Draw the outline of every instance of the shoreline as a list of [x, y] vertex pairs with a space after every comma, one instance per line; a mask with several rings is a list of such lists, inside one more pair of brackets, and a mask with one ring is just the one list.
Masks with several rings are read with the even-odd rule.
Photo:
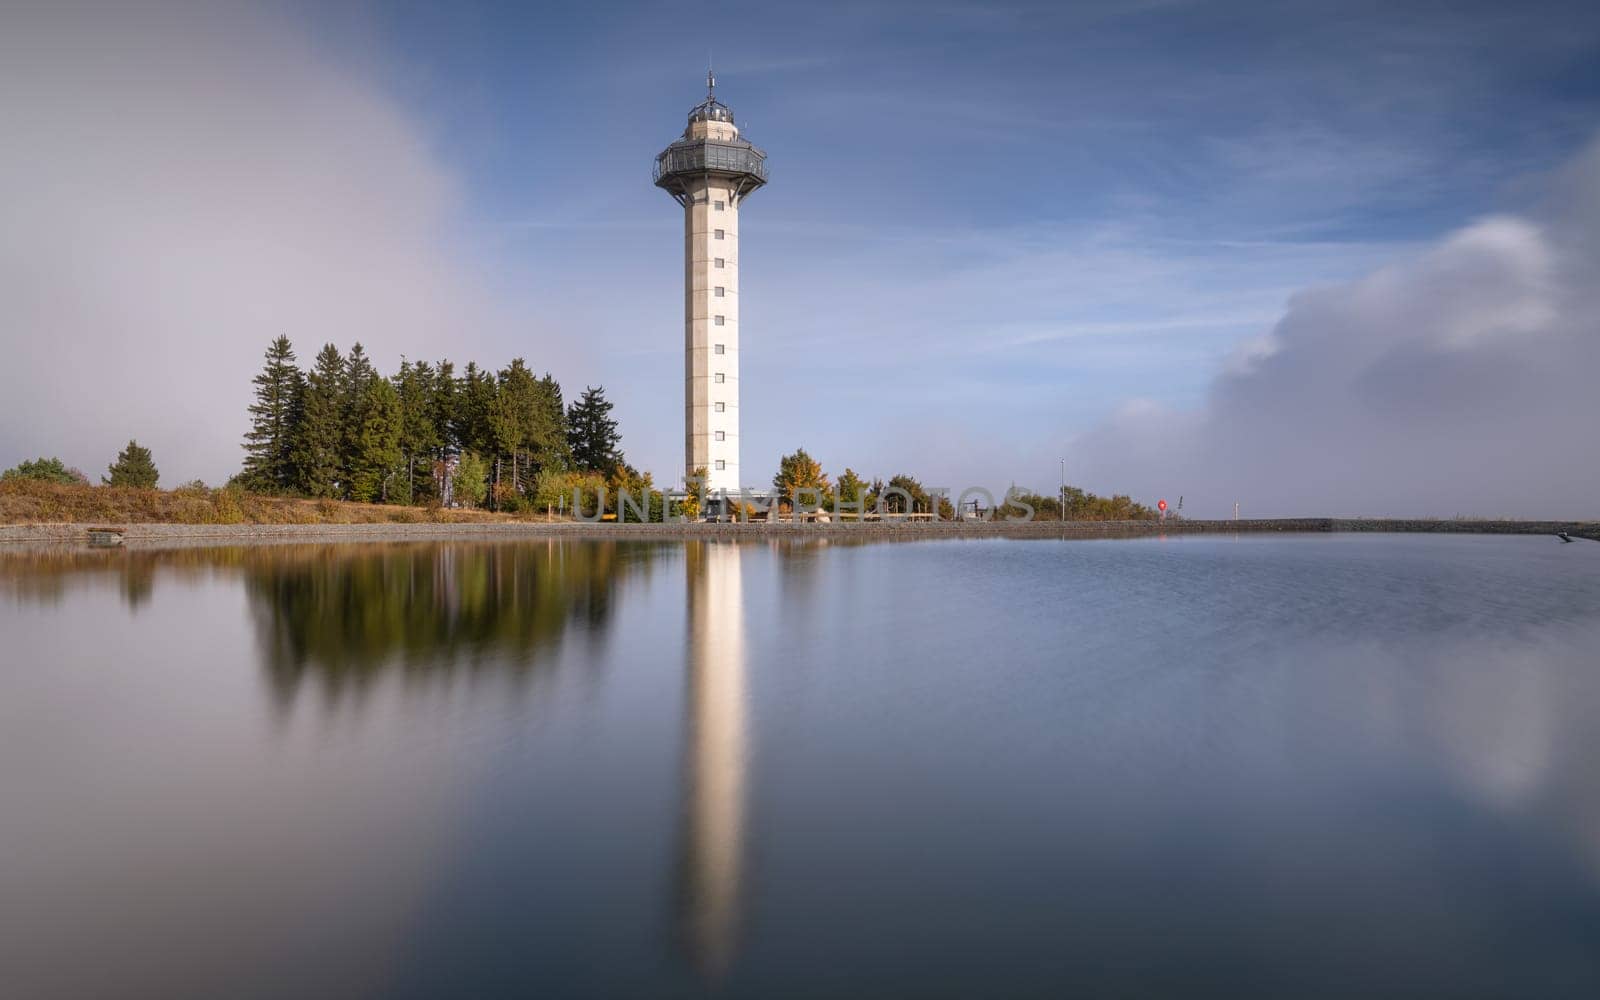
[[[278, 541], [330, 542], [547, 539], [674, 540], [688, 539], [833, 538], [920, 540], [982, 538], [1091, 540], [1203, 534], [1314, 533], [1420, 533], [1553, 535], [1563, 530], [1573, 537], [1600, 541], [1600, 521], [1449, 520], [1346, 518], [1280, 518], [1276, 519], [1066, 522], [1052, 521], [1000, 522], [738, 523], [623, 524], [516, 522], [195, 525], [154, 523], [122, 525], [124, 543], [147, 547], [168, 544], [227, 544]], [[100, 522], [0, 525], [0, 551], [10, 545], [87, 543], [89, 528], [116, 523]]]

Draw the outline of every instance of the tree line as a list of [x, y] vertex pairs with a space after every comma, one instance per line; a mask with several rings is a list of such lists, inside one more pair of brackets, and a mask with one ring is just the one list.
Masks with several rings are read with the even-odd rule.
[[[901, 473], [885, 479], [866, 480], [848, 466], [834, 483], [819, 463], [802, 448], [782, 458], [772, 486], [781, 503], [792, 500], [799, 491], [815, 491], [815, 500], [823, 511], [877, 511], [881, 505], [888, 514], [928, 513], [946, 521], [958, 515], [949, 497], [928, 488], [911, 475]], [[1025, 491], [1011, 491], [1012, 506], [1025, 505], [1033, 508], [1035, 517], [1053, 520], [1154, 520], [1156, 512], [1125, 495], [1101, 496], [1070, 485], [1053, 497]], [[996, 504], [1006, 504], [1006, 497], [996, 496]]]
[[263, 368], [255, 377], [243, 468], [233, 481], [251, 492], [384, 503], [417, 504], [452, 502], [501, 510], [542, 509], [561, 505], [575, 483], [614, 480], [619, 487], [647, 479], [627, 465], [620, 449], [620, 434], [602, 387], [590, 387], [568, 407], [557, 379], [548, 373], [538, 376], [520, 357], [496, 372], [470, 362], [458, 375], [454, 363], [403, 360], [397, 373], [383, 377], [358, 342], [345, 354], [330, 342], [318, 352], [309, 370], [300, 370], [291, 341], [282, 335], [267, 348]]
[[[469, 362], [459, 375], [452, 361], [403, 361], [395, 374], [384, 378], [358, 342], [346, 354], [325, 343], [308, 370], [300, 369], [290, 338], [281, 335], [269, 345], [254, 386], [242, 470], [229, 481], [229, 487], [267, 495], [399, 504], [454, 504], [508, 511], [556, 511], [588, 517], [619, 516], [625, 493], [634, 503], [630, 520], [660, 521], [669, 513], [695, 518], [703, 500], [695, 486], [707, 480], [703, 468], [689, 477], [689, 495], [661, 490], [624, 460], [618, 426], [602, 387], [589, 387], [568, 406], [553, 374], [538, 375], [519, 357], [497, 372]], [[796, 491], [813, 491], [822, 510], [931, 514], [947, 520], [957, 516], [950, 498], [904, 473], [868, 480], [847, 467], [835, 482], [803, 447], [782, 458], [771, 485], [780, 506], [788, 507]], [[1130, 520], [1154, 518], [1155, 512], [1123, 495], [1102, 497], [1070, 486], [1057, 495], [1013, 494], [1043, 519]], [[101, 480], [109, 486], [155, 487], [160, 477], [150, 450], [131, 440]], [[88, 485], [88, 477], [55, 458], [41, 458], [4, 471], [0, 478]]]
[[[107, 473], [101, 480], [101, 485], [152, 488], [158, 484], [159, 473], [149, 449], [139, 445], [136, 440], [131, 440], [108, 468]], [[23, 461], [0, 474], [0, 481], [26, 480], [64, 485], [89, 485], [89, 479], [81, 470], [68, 466], [58, 457], [41, 458]]]

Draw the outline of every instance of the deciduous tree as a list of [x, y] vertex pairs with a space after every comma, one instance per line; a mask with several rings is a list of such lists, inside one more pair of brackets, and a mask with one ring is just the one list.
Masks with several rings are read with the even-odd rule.
[[852, 511], [866, 500], [869, 487], [866, 481], [861, 478], [849, 466], [839, 478], [835, 487], [834, 493], [839, 505], [847, 505]]
[[476, 507], [481, 505], [486, 497], [488, 488], [487, 479], [488, 472], [486, 463], [475, 452], [467, 451], [460, 455], [453, 478], [453, 493], [456, 501], [468, 507]]
[[773, 480], [773, 486], [779, 497], [780, 502], [792, 502], [796, 490], [816, 490], [820, 495], [829, 492], [829, 480], [819, 463], [802, 448], [781, 458], [779, 469]]
[[29, 480], [69, 485], [88, 481], [77, 470], [66, 467], [61, 459], [54, 457], [46, 458], [42, 457], [31, 461], [24, 461], [0, 474], [0, 480]]

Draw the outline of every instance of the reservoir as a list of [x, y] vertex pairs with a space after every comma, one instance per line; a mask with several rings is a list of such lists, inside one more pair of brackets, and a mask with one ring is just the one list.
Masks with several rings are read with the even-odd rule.
[[14, 997], [539, 996], [1600, 996], [1600, 544], [1525, 535], [1250, 535], [1104, 541], [465, 541], [0, 551], [0, 993]]

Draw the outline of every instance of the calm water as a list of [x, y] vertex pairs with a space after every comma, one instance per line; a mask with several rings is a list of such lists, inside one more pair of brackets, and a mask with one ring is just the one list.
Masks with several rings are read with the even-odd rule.
[[450, 543], [0, 554], [0, 994], [18, 997], [523, 994], [551, 996], [734, 995], [1600, 995], [1600, 545], [1542, 538], [1327, 536], [1060, 543], [967, 541], [897, 544]]

